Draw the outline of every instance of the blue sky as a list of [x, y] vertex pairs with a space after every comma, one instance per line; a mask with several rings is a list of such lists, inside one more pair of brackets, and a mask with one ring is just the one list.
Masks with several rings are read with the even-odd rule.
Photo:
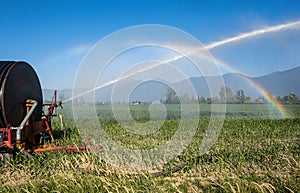
[[[181, 1], [154, 0], [150, 1], [61, 1], [51, 0], [37, 1], [30, 0], [26, 1], [0, 0], [0, 60], [23, 60], [29, 62], [37, 72], [44, 88], [58, 89], [71, 88], [80, 62], [91, 47], [104, 37], [123, 28], [143, 24], [160, 24], [173, 26], [189, 33], [205, 44], [217, 41], [264, 27], [300, 20], [300, 1], [263, 0], [253, 1], [191, 1], [187, 0]], [[259, 76], [280, 70], [289, 69], [300, 65], [300, 28], [266, 35], [217, 48], [211, 51], [213, 56], [245, 74], [252, 76]]]

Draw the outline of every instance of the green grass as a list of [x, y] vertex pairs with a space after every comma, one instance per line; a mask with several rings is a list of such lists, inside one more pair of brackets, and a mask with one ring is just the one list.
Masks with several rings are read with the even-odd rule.
[[[8, 163], [6, 167], [0, 167], [1, 182], [0, 187], [0, 192], [300, 192], [300, 157], [300, 131], [299, 106], [287, 106], [289, 112], [293, 112], [293, 117], [288, 119], [261, 118], [263, 113], [267, 117], [270, 113], [267, 106], [229, 105], [227, 110], [228, 116], [224, 122], [222, 130], [216, 142], [207, 154], [199, 155], [199, 148], [209, 121], [207, 116], [201, 117], [194, 138], [184, 152], [165, 165], [163, 175], [156, 177], [145, 171], [140, 172], [139, 175], [133, 175], [121, 168], [116, 168], [109, 164], [104, 162], [98, 157], [89, 153], [79, 153], [73, 154], [48, 152], [42, 155], [36, 155], [32, 160], [17, 154], [16, 159]], [[171, 138], [176, 131], [179, 122], [176, 118], [178, 106], [168, 106], [168, 111], [173, 113], [167, 121], [157, 120], [149, 121], [149, 116], [146, 105], [136, 106], [130, 106], [133, 116], [139, 115], [138, 122], [131, 131], [124, 130], [113, 118], [109, 106], [102, 105], [97, 106], [99, 116], [108, 135], [111, 139], [128, 148], [150, 148], [157, 147]], [[67, 139], [58, 139], [58, 142], [71, 145], [83, 143], [70, 116], [70, 107], [65, 107], [65, 127], [69, 129], [69, 135]], [[142, 136], [132, 132], [141, 128], [142, 124], [161, 125], [154, 133]], [[59, 138], [59, 120], [55, 119], [53, 125], [55, 132]], [[171, 169], [183, 163], [187, 163], [177, 172], [172, 174]], [[192, 116], [183, 120], [184, 124], [195, 120]], [[210, 106], [202, 106], [203, 112], [209, 112]]]
[[[226, 107], [226, 113], [225, 111], [226, 118], [235, 119], [279, 119], [283, 118], [279, 110], [275, 107], [271, 105], [267, 104], [227, 104]], [[169, 120], [176, 119], [198, 119], [199, 117], [204, 118], [210, 118], [211, 114], [211, 104], [200, 104], [200, 115], [196, 113], [199, 111], [194, 104], [184, 104], [189, 111], [183, 116], [181, 115], [180, 110], [181, 106], [178, 104], [169, 105], [165, 105], [167, 112], [166, 117], [162, 117], [162, 120], [169, 119]], [[121, 113], [125, 116], [121, 118], [125, 119], [132, 116], [136, 121], [147, 121], [151, 119], [149, 111], [149, 104], [133, 105], [129, 105], [129, 113], [126, 109], [128, 106], [123, 104], [119, 104], [121, 105], [116, 105]], [[105, 122], [111, 121], [115, 123], [114, 115], [111, 106], [107, 104], [108, 105], [100, 105], [96, 106], [96, 110], [100, 119]], [[295, 118], [300, 117], [300, 107], [299, 103], [294, 105], [282, 105], [286, 110], [288, 114], [288, 118]], [[218, 104], [214, 104], [215, 106], [215, 113], [217, 114], [223, 112], [220, 110], [222, 105]], [[83, 111], [85, 106], [82, 104]]]

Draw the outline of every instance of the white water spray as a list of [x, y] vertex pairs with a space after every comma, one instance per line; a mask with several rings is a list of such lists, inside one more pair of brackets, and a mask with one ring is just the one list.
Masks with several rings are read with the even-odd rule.
[[239, 35], [231, 38], [227, 38], [227, 39], [215, 42], [212, 43], [206, 46], [204, 47], [209, 50], [218, 47], [223, 46], [223, 45], [235, 42], [240, 41], [244, 39], [248, 39], [251, 38], [268, 33], [281, 31], [289, 29], [294, 28], [300, 27], [300, 21], [295, 21], [297, 22], [293, 22], [285, 24], [274, 26], [268, 27], [250, 32]]
[[[299, 28], [300, 26], [300, 21], [295, 21], [297, 22], [292, 22], [275, 26], [268, 27], [250, 32], [238, 35], [234, 37], [228, 38], [227, 39], [211, 43], [205, 46], [204, 45], [204, 49], [210, 50], [216, 48], [216, 47], [220, 47], [224, 45], [240, 41], [244, 39], [247, 39], [255, 37], [264, 34], [277, 32], [294, 28]], [[162, 62], [147, 67], [134, 72], [120, 78], [118, 78], [96, 87], [93, 89], [89, 90], [71, 98], [64, 101], [62, 103], [67, 102], [74, 99], [95, 91], [102, 88], [109, 86], [118, 82], [119, 81], [126, 79], [135, 75], [155, 68], [164, 64], [165, 64], [179, 60], [185, 57], [184, 55], [180, 55]], [[192, 52], [188, 55], [192, 55], [196, 52]]]

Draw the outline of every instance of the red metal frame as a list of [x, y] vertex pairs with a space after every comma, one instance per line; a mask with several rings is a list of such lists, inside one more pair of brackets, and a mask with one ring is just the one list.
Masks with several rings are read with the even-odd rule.
[[33, 153], [40, 154], [46, 151], [59, 152], [66, 152], [71, 153], [82, 152], [91, 151], [95, 151], [101, 148], [102, 146], [99, 144], [92, 146], [91, 145], [83, 146], [59, 146], [45, 145], [41, 148], [35, 149]]
[[54, 91], [53, 102], [48, 110], [47, 114], [45, 115], [47, 118], [53, 114], [53, 110], [57, 107], [58, 107], [57, 102], [57, 91], [56, 90]]
[[[28, 152], [39, 154], [46, 151], [59, 152], [78, 152], [93, 151], [98, 150], [102, 146], [99, 144], [91, 147], [90, 139], [88, 139], [87, 146], [56, 146], [51, 144], [47, 145], [41, 144], [33, 144], [32, 138], [36, 135], [43, 131], [47, 131], [51, 137], [52, 141], [54, 141], [51, 125], [51, 120], [53, 115], [54, 116], [53, 112], [55, 108], [61, 106], [61, 102], [57, 105], [57, 90], [54, 91], [53, 101], [48, 110], [46, 116], [45, 114], [41, 121], [35, 122], [31, 121], [34, 119], [29, 119], [22, 130], [22, 137], [21, 141], [16, 141], [16, 130], [11, 128], [9, 124], [6, 128], [0, 128], [0, 132], [5, 140], [3, 140], [3, 144], [0, 144], [0, 148], [7, 147], [11, 149], [16, 149], [17, 145], [19, 149], [24, 148]], [[28, 113], [32, 105], [27, 103], [26, 102], [27, 112]]]

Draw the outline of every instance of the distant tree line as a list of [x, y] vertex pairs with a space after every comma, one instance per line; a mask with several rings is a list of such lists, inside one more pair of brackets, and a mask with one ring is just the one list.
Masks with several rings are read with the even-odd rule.
[[[208, 97], [206, 98], [201, 96], [199, 97], [190, 97], [186, 92], [182, 96], [178, 96], [174, 90], [170, 88], [167, 89], [166, 94], [166, 99], [161, 99], [160, 102], [167, 104], [175, 104], [186, 103], [184, 104], [193, 103], [202, 103], [211, 104], [211, 103], [218, 104], [216, 103], [225, 104], [223, 103], [232, 104], [259, 104], [268, 103], [269, 99], [271, 99], [282, 104], [300, 104], [299, 98], [296, 94], [292, 93], [285, 96], [280, 96], [276, 97], [271, 94], [273, 93], [268, 93], [267, 96], [262, 96], [255, 98], [253, 101], [250, 96], [246, 96], [244, 90], [240, 89], [234, 93], [230, 87], [223, 86], [218, 93], [218, 96]], [[74, 99], [73, 103], [78, 104], [84, 104], [87, 102], [81, 97]], [[63, 93], [58, 96], [58, 101], [64, 101], [65, 97]], [[137, 105], [139, 104], [146, 103], [148, 102], [138, 101], [137, 100], [131, 103]], [[110, 102], [96, 102], [99, 104], [110, 104]], [[49, 103], [53, 102], [50, 100], [46, 100], [43, 102]], [[121, 104], [126, 102], [117, 102]]]
[[282, 97], [280, 96], [278, 96], [277, 99], [280, 103], [285, 104], [299, 104], [300, 102], [298, 96], [293, 93], [290, 94]]
[[231, 88], [224, 86], [222, 87], [221, 87], [219, 92], [219, 96], [209, 97], [208, 98], [202, 97], [194, 98], [196, 97], [191, 97], [186, 93], [181, 96], [177, 96], [177, 95], [173, 89], [169, 88], [167, 89], [166, 96], [166, 100], [161, 100], [161, 102], [168, 104], [192, 103], [198, 102], [199, 103], [208, 103], [206, 104], [214, 103], [218, 103], [225, 104], [223, 103], [232, 104], [248, 104], [267, 103], [268, 99], [272, 99], [272, 98], [283, 104], [300, 104], [299, 98], [294, 94], [292, 93], [282, 97], [278, 96], [277, 98], [272, 95], [272, 93], [268, 93], [267, 96], [262, 96], [255, 98], [257, 99], [252, 100], [250, 96], [246, 96], [244, 90], [240, 89], [233, 93]]

